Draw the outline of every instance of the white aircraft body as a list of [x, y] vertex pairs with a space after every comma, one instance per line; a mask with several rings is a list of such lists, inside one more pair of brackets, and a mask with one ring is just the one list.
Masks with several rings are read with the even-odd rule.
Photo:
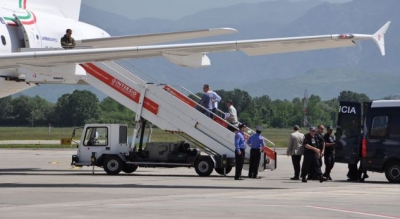
[[[189, 67], [200, 67], [210, 65], [210, 60], [206, 54], [210, 52], [236, 51], [240, 50], [251, 56], [343, 47], [354, 46], [356, 41], [365, 40], [374, 40], [378, 46], [382, 55], [385, 55], [384, 36], [391, 22], [388, 22], [374, 34], [336, 34], [282, 38], [211, 42], [161, 45], [161, 43], [227, 34], [236, 33], [236, 30], [229, 28], [219, 28], [191, 31], [129, 36], [111, 37], [107, 32], [97, 27], [78, 21], [80, 12], [81, 0], [0, 0], [0, 98], [19, 92], [39, 84], [53, 83], [66, 84], [76, 84], [84, 81], [87, 72], [78, 64], [101, 61], [153, 57], [161, 56], [178, 65]], [[64, 50], [61, 46], [60, 39], [65, 33], [66, 29], [72, 29], [77, 48]]]

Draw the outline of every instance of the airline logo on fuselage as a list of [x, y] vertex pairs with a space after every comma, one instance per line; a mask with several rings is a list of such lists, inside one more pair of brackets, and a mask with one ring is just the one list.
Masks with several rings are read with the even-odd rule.
[[355, 107], [349, 106], [340, 106], [339, 109], [339, 113], [346, 114], [357, 114], [356, 111]]

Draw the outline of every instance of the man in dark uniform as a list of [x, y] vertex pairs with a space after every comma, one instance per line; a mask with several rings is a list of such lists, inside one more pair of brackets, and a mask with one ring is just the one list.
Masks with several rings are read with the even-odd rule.
[[[315, 135], [317, 142], [317, 146], [318, 148], [321, 152], [320, 158], [318, 160], [317, 166], [318, 164], [321, 168], [322, 166], [322, 156], [324, 156], [325, 145], [323, 133], [324, 129], [324, 127], [321, 123], [319, 126], [318, 124], [317, 130]], [[315, 170], [312, 168], [309, 173], [309, 176], [307, 176], [311, 179], [318, 179], [318, 175], [314, 174], [316, 173], [312, 171]]]
[[248, 177], [251, 178], [256, 179], [260, 179], [260, 177], [257, 177], [258, 173], [258, 169], [261, 156], [261, 152], [265, 146], [266, 146], [262, 136], [260, 135], [263, 129], [263, 127], [259, 125], [256, 128], [256, 134], [255, 134], [248, 138], [247, 144], [251, 147], [250, 154], [250, 162], [249, 173]]
[[322, 150], [318, 149], [316, 134], [316, 129], [315, 127], [311, 127], [309, 133], [305, 135], [305, 138], [303, 143], [304, 145], [304, 157], [303, 161], [301, 174], [302, 180], [302, 182], [307, 182], [306, 176], [309, 171], [309, 169], [313, 168], [314, 172], [318, 178], [321, 183], [325, 180], [322, 176], [321, 168], [319, 164], [319, 160], [321, 156], [321, 151]]
[[331, 180], [332, 180], [331, 176], [330, 175], [332, 169], [334, 165], [335, 157], [334, 158], [335, 144], [335, 140], [333, 135], [332, 134], [333, 128], [332, 126], [328, 126], [327, 128], [327, 132], [324, 136], [325, 146], [324, 154], [325, 172], [323, 175], [326, 179]]
[[70, 49], [74, 48], [76, 44], [74, 38], [70, 35], [72, 35], [72, 30], [67, 28], [66, 33], [61, 39], [61, 44], [64, 49]]
[[245, 155], [246, 142], [244, 138], [244, 133], [246, 130], [246, 125], [244, 124], [240, 124], [238, 128], [239, 128], [239, 130], [235, 135], [235, 140], [234, 142], [235, 146], [235, 150], [236, 170], [234, 179], [237, 180], [243, 180], [243, 178], [241, 178], [241, 174], [243, 166]]

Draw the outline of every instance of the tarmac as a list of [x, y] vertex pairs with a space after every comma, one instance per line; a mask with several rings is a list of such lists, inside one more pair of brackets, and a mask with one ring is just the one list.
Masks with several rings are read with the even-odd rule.
[[[0, 150], [0, 219], [19, 218], [38, 218], [42, 219], [67, 218], [73, 219], [86, 218], [308, 218], [391, 218], [400, 219], [399, 197], [400, 185], [388, 183], [384, 175], [380, 173], [369, 173], [369, 178], [363, 183], [346, 181], [347, 164], [335, 164], [332, 174], [333, 181], [324, 182], [314, 181], [302, 182], [288, 179], [294, 175], [290, 157], [283, 155], [282, 150], [278, 153], [278, 169], [260, 173], [261, 179], [246, 179], [242, 181], [233, 181], [234, 169], [226, 176], [221, 176], [214, 172], [210, 177], [199, 177], [192, 168], [140, 168], [132, 174], [122, 173], [116, 176], [107, 176], [101, 168], [94, 168], [94, 175], [91, 167], [75, 168], [70, 166], [71, 156], [77, 152], [71, 149], [35, 150]], [[247, 170], [243, 170], [243, 175], [247, 176]]]

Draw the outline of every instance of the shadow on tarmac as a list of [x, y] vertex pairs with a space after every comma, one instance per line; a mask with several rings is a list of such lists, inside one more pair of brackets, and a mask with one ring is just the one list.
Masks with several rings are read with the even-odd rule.
[[286, 189], [284, 188], [262, 187], [248, 187], [218, 186], [202, 186], [180, 185], [153, 185], [131, 184], [89, 184], [91, 183], [85, 184], [48, 184], [34, 183], [36, 184], [29, 183], [25, 184], [19, 183], [0, 183], [0, 188], [58, 188], [134, 188], [157, 189], [219, 189], [233, 189], [244, 190], [242, 189], [251, 190], [265, 190]]

